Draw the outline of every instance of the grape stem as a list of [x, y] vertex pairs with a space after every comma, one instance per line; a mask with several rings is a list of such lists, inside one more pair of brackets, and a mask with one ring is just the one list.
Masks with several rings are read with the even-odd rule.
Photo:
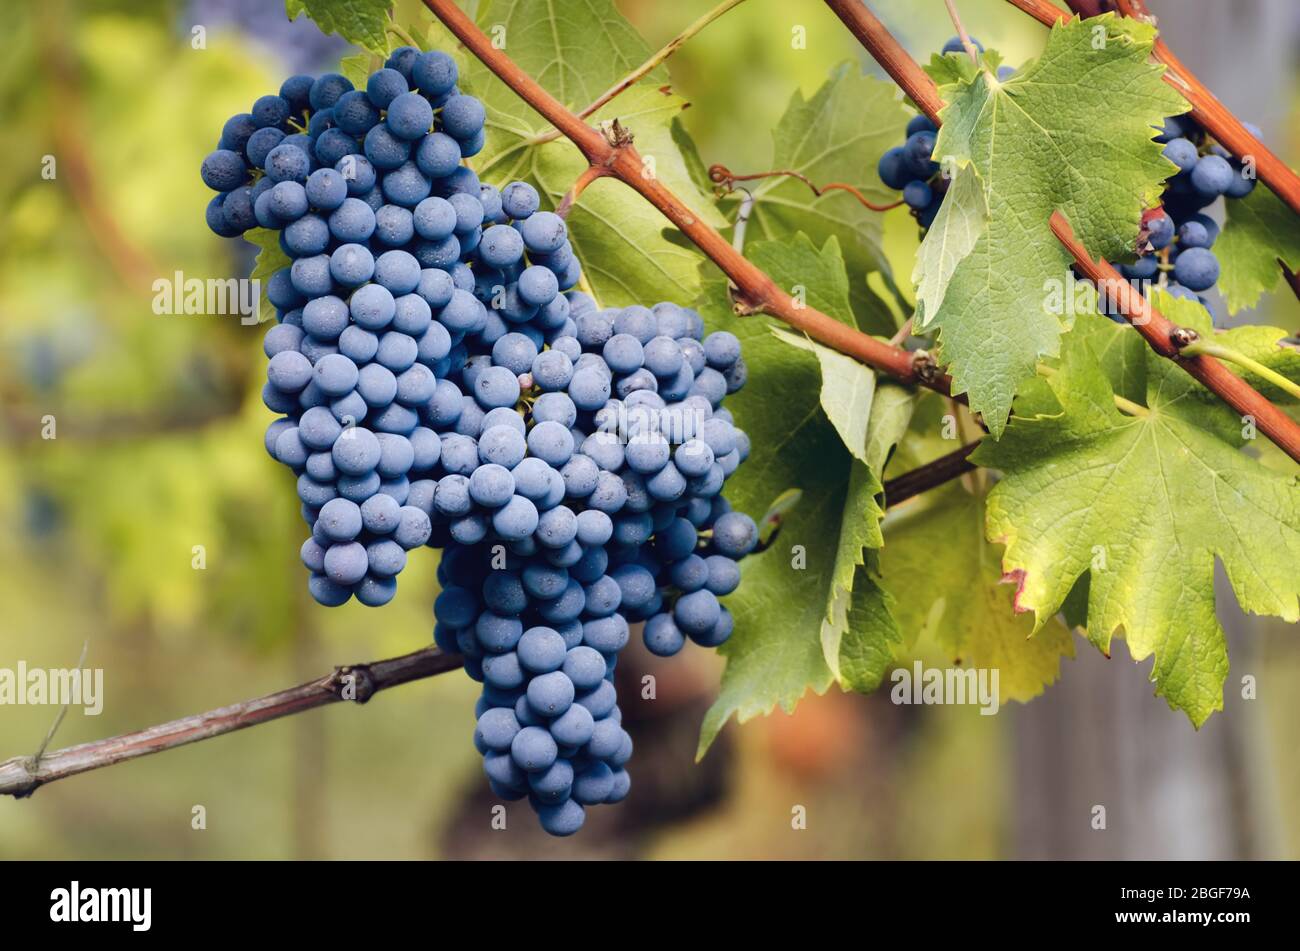
[[976, 65], [979, 66], [979, 56], [977, 48], [966, 31], [963, 25], [955, 4], [955, 0], [944, 0], [949, 15], [963, 47]]
[[340, 701], [365, 703], [378, 691], [423, 679], [462, 667], [462, 658], [429, 648], [405, 656], [342, 667], [314, 680], [255, 699], [223, 707], [134, 732], [33, 756], [12, 758], [0, 763], [0, 794], [26, 799], [39, 787], [67, 777], [218, 736]]
[[461, 43], [511, 89], [577, 147], [591, 165], [601, 167], [647, 200], [724, 272], [754, 309], [774, 316], [822, 343], [906, 383], [923, 385], [945, 394], [951, 393], [951, 379], [908, 351], [887, 344], [796, 300], [763, 271], [736, 251], [725, 238], [674, 195], [657, 176], [648, 174], [640, 156], [626, 137], [611, 140], [565, 107], [499, 49], [452, 0], [423, 0], [426, 6]]
[[885, 212], [903, 205], [901, 200], [887, 204], [877, 204], [870, 201], [855, 187], [846, 183], [832, 182], [819, 187], [800, 172], [792, 170], [778, 170], [740, 175], [733, 172], [724, 165], [714, 164], [708, 170], [710, 180], [716, 184], [715, 191], [720, 197], [734, 191], [736, 182], [758, 180], [776, 177], [791, 177], [806, 184], [816, 197], [821, 197], [824, 193], [832, 191], [843, 191], [853, 196], [857, 201], [870, 210], [878, 212]]
[[1208, 352], [1188, 355], [1188, 344], [1195, 339], [1195, 335], [1164, 317], [1104, 259], [1094, 259], [1077, 238], [1065, 217], [1058, 210], [1051, 217], [1052, 231], [1074, 258], [1079, 272], [1100, 287], [1107, 287], [1117, 309], [1142, 335], [1157, 353], [1174, 361], [1199, 382], [1215, 393], [1242, 416], [1252, 418], [1259, 429], [1294, 460], [1300, 464], [1300, 424], [1285, 414]]
[[[1183, 64], [1158, 35], [1153, 50], [1153, 59], [1167, 67], [1164, 77], [1192, 106], [1191, 115], [1221, 145], [1239, 159], [1249, 157], [1253, 159], [1258, 177], [1296, 214], [1300, 214], [1300, 177], [1248, 130], [1236, 116]], [[1070, 16], [1047, 0], [1006, 0], [1011, 4], [1049, 27]], [[1142, 0], [1114, 0], [1115, 7], [1123, 15], [1151, 23], [1156, 22]], [[1080, 16], [1093, 16], [1100, 12], [1097, 3], [1080, 0], [1066, 0], [1069, 7]]]
[[[635, 69], [620, 79], [577, 114], [580, 119], [588, 118], [613, 99], [663, 63], [686, 42], [715, 20], [745, 0], [724, 0], [692, 23]], [[552, 129], [527, 139], [522, 145], [527, 146], [544, 144], [559, 138], [564, 134], [557, 129]]]

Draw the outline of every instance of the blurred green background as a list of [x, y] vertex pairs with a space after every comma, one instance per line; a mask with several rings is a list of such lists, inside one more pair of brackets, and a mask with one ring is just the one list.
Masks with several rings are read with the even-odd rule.
[[[273, 0], [46, 2], [7, 9], [0, 86], [7, 133], [0, 163], [0, 666], [71, 667], [88, 642], [87, 666], [105, 669], [104, 714], [70, 712], [52, 746], [84, 742], [269, 692], [350, 663], [410, 652], [430, 643], [435, 553], [414, 558], [390, 607], [324, 609], [309, 600], [297, 551], [304, 534], [290, 477], [262, 450], [261, 331], [232, 318], [155, 316], [149, 286], [156, 277], [245, 275], [252, 249], [213, 237], [202, 221], [208, 194], [197, 174], [224, 121], [293, 72], [329, 69], [349, 48], [303, 21], [289, 24]], [[478, 757], [470, 742], [476, 686], [457, 672], [384, 693], [364, 707], [341, 705], [56, 783], [26, 801], [0, 800], [0, 858], [293, 858], [520, 856], [993, 858], [1090, 856], [1256, 857], [1300, 854], [1300, 659], [1293, 628], [1244, 622], [1225, 595], [1233, 662], [1227, 709], [1198, 734], [1153, 696], [1143, 668], [1098, 658], [1085, 644], [1044, 699], [985, 719], [972, 708], [892, 707], [885, 696], [807, 698], [797, 713], [730, 727], [704, 764], [692, 763], [698, 723], [716, 688], [718, 661], [697, 649], [656, 665], [662, 699], [634, 720], [633, 795], [570, 841], [547, 841], [519, 808], [506, 835], [491, 832]], [[860, 48], [821, 3], [747, 0], [670, 60], [674, 84], [694, 104], [683, 116], [705, 162], [757, 172], [771, 156], [770, 132], [796, 88], [810, 95], [839, 61], [865, 62]], [[1171, 3], [1167, 35], [1186, 61], [1292, 160], [1297, 12], [1284, 0], [1233, 4]], [[999, 1], [961, 0], [969, 30], [1017, 64], [1041, 49], [1043, 28]], [[919, 58], [951, 35], [941, 0], [880, 0], [872, 6]], [[712, 5], [708, 0], [624, 0], [619, 8], [656, 47]], [[56, 708], [0, 706], [0, 759], [36, 751]], [[911, 218], [894, 211], [886, 227], [896, 274], [907, 276], [917, 236]], [[1296, 301], [1276, 297], [1249, 318], [1298, 327]], [[1260, 678], [1260, 700], [1235, 699], [1235, 677], [1248, 672]], [[1106, 832], [1089, 829], [1090, 807], [1102, 803], [1111, 818]], [[808, 829], [791, 830], [792, 806], [807, 807]], [[44, 415], [57, 419], [57, 439], [39, 438]], [[807, 49], [791, 49], [793, 26], [807, 28]], [[206, 830], [190, 828], [195, 805], [206, 808]], [[41, 177], [43, 156], [56, 157], [55, 179]], [[194, 545], [206, 548], [206, 569], [192, 568]], [[206, 27], [206, 49], [192, 47], [194, 26]], [[652, 658], [633, 654], [632, 670], [651, 669]], [[405, 0], [410, 22], [429, 15]]]

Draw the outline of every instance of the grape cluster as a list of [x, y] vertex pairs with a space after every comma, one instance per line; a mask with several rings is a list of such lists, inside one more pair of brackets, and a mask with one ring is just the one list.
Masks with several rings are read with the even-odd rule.
[[731, 509], [720, 490], [749, 452], [749, 442], [721, 401], [746, 382], [739, 341], [727, 331], [705, 335], [698, 313], [671, 304], [600, 311], [584, 293], [569, 293], [574, 333], [557, 335], [540, 351], [518, 330], [499, 337], [486, 355], [471, 357], [459, 378], [467, 393], [453, 432], [444, 437], [443, 475], [433, 492], [433, 541], [447, 549], [439, 569], [443, 590], [435, 603], [435, 642], [445, 651], [463, 654], [468, 675], [483, 684], [475, 741], [494, 792], [506, 799], [529, 799], [548, 833], [567, 836], [582, 824], [587, 806], [623, 799], [630, 785], [624, 767], [631, 752], [612, 681], [619, 652], [630, 639], [630, 623], [643, 621], [646, 648], [663, 657], [679, 652], [688, 637], [704, 647], [718, 646], [732, 634], [733, 618], [719, 600], [740, 583], [736, 561], [754, 549], [759, 535], [753, 519]]
[[324, 605], [387, 603], [411, 548], [442, 548], [434, 639], [442, 650], [462, 655], [467, 673], [483, 685], [475, 736], [492, 788], [505, 799], [529, 798], [546, 830], [559, 836], [577, 831], [589, 805], [622, 800], [631, 785], [624, 767], [631, 753], [612, 682], [617, 656], [641, 620], [648, 650], [667, 657], [692, 641], [714, 647], [728, 639], [735, 623], [720, 599], [739, 585], [737, 561], [756, 547], [759, 533], [752, 518], [730, 509], [721, 489], [751, 448], [722, 401], [747, 381], [739, 340], [725, 331], [706, 335], [699, 313], [670, 303], [603, 310], [575, 287], [581, 272], [562, 217], [541, 209], [537, 191], [521, 181], [496, 190], [461, 163], [483, 147], [483, 106], [457, 90], [455, 63], [442, 53], [401, 48], [357, 91], [343, 76], [297, 77], [226, 124], [219, 146], [203, 163], [202, 179], [218, 192], [207, 210], [212, 231], [234, 237], [256, 226], [274, 230], [292, 264], [270, 276], [267, 289], [279, 320], [266, 333], [266, 405], [281, 416], [267, 428], [267, 451], [294, 471], [310, 536], [301, 549], [312, 595]]
[[[932, 160], [938, 129], [925, 114], [918, 114], [907, 123], [905, 144], [891, 148], [883, 154], [877, 165], [877, 174], [887, 187], [901, 192], [903, 201], [911, 210], [922, 229], [929, 228], [937, 214], [949, 184], [948, 179], [941, 174], [940, 165]], [[967, 55], [959, 37], [952, 37], [941, 50], [944, 55]], [[1013, 67], [1002, 65], [997, 68], [998, 80], [1006, 80], [1015, 72]], [[972, 39], [981, 54], [984, 49], [979, 41]]]
[[[1154, 139], [1164, 144], [1163, 153], [1179, 170], [1168, 182], [1160, 207], [1144, 214], [1137, 259], [1120, 267], [1121, 273], [1140, 289], [1160, 284], [1169, 294], [1207, 304], [1204, 294], [1217, 283], [1221, 267], [1212, 249], [1221, 227], [1204, 211], [1220, 197], [1239, 200], [1253, 191], [1257, 180], [1247, 167], [1206, 135], [1189, 115], [1168, 117]], [[1258, 129], [1249, 127], [1258, 138]]]
[[[311, 593], [322, 605], [339, 605], [353, 597], [373, 607], [391, 601], [409, 550], [426, 544], [433, 529], [424, 503], [443, 448], [430, 402], [446, 394], [445, 379], [468, 360], [471, 337], [491, 328], [470, 263], [502, 243], [496, 231], [507, 230], [522, 251], [523, 241], [509, 223], [496, 189], [482, 185], [461, 160], [482, 148], [484, 111], [480, 102], [458, 92], [456, 64], [443, 53], [402, 48], [359, 91], [342, 75], [296, 76], [226, 123], [218, 148], [205, 159], [200, 174], [218, 193], [208, 207], [208, 223], [217, 234], [234, 236], [256, 226], [274, 230], [292, 265], [271, 275], [266, 291], [280, 318], [263, 342], [269, 360], [263, 400], [281, 415], [267, 430], [266, 445], [272, 456], [298, 474], [298, 492], [311, 536], [301, 547]], [[535, 300], [549, 304], [578, 278], [571, 252], [556, 273], [524, 279]], [[544, 249], [556, 261], [563, 243]], [[532, 212], [515, 208], [520, 220]]]

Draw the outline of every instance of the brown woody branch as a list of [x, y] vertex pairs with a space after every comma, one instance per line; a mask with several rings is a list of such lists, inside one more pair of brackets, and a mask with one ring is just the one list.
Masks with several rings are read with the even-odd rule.
[[950, 378], [934, 369], [932, 362], [915, 359], [911, 352], [891, 346], [794, 299], [679, 199], [647, 169], [628, 138], [610, 140], [565, 107], [499, 49], [452, 0], [423, 0], [426, 6], [460, 42], [492, 72], [575, 145], [591, 165], [602, 168], [646, 199], [726, 274], [750, 310], [768, 313], [820, 342], [904, 382], [924, 385], [947, 395], [950, 391]]
[[154, 726], [140, 731], [71, 747], [36, 757], [16, 757], [0, 763], [0, 794], [24, 799], [41, 786], [66, 777], [193, 743], [343, 700], [363, 703], [382, 690], [460, 668], [463, 659], [429, 648], [400, 657], [343, 667], [315, 680], [262, 697]]
[[886, 504], [892, 507], [928, 490], [959, 477], [978, 468], [968, 458], [979, 445], [979, 439], [952, 452], [885, 482], [883, 488]]
[[939, 113], [945, 104], [939, 96], [936, 85], [868, 8], [863, 0], [825, 0], [827, 6], [833, 11], [876, 61], [894, 80], [920, 110], [939, 126]]
[[1103, 259], [1094, 260], [1083, 245], [1078, 241], [1065, 217], [1056, 211], [1050, 220], [1053, 232], [1075, 259], [1077, 268], [1107, 294], [1114, 304], [1157, 353], [1175, 362], [1239, 413], [1253, 418], [1257, 427], [1294, 460], [1300, 463], [1300, 425], [1276, 407], [1218, 360], [1207, 355], [1188, 357], [1181, 355], [1181, 349], [1196, 339], [1195, 332], [1171, 322], [1151, 306], [1144, 296]]
[[[1168, 68], [1163, 78], [1192, 104], [1191, 116], [1235, 157], [1253, 157], [1258, 178], [1296, 213], [1300, 215], [1300, 177], [1248, 130], [1178, 58], [1158, 36], [1153, 49], [1153, 57]], [[1049, 26], [1070, 16], [1046, 0], [1007, 0], [1013, 5]], [[1155, 20], [1142, 0], [1115, 0], [1114, 5], [1121, 14], [1148, 22]], [[1096, 15], [1096, 3], [1066, 0], [1072, 10], [1083, 16]]]

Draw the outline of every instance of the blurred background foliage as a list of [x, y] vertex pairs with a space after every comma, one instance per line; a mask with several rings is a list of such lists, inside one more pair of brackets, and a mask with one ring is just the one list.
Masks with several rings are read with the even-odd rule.
[[[272, 691], [344, 664], [407, 652], [429, 644], [436, 555], [414, 558], [390, 607], [323, 609], [308, 600], [297, 552], [303, 533], [291, 480], [262, 450], [261, 331], [228, 317], [154, 315], [149, 286], [156, 277], [246, 275], [253, 253], [207, 232], [198, 167], [226, 119], [293, 72], [331, 69], [350, 48], [269, 0], [45, 0], [8, 9], [0, 59], [0, 104], [10, 133], [0, 154], [0, 545], [0, 666], [70, 667], [88, 641], [88, 666], [105, 668], [104, 714], [70, 713], [53, 746], [83, 742]], [[658, 673], [664, 712], [634, 716], [638, 752], [631, 799], [569, 842], [524, 833], [490, 841], [478, 758], [470, 742], [475, 686], [457, 673], [385, 693], [364, 708], [335, 707], [51, 785], [28, 802], [0, 801], [0, 857], [411, 858], [472, 855], [959, 858], [1125, 854], [1125, 846], [1087, 833], [1089, 792], [1074, 812], [1046, 781], [1035, 750], [1098, 751], [1149, 834], [1142, 855], [1294, 855], [1300, 852], [1300, 760], [1295, 743], [1300, 662], [1292, 630], [1260, 623], [1232, 643], [1234, 671], [1270, 671], [1258, 710], [1234, 702], [1199, 735], [1152, 697], [1142, 669], [1089, 655], [1064, 666], [1062, 683], [1036, 704], [981, 718], [974, 709], [892, 707], [886, 695], [807, 698], [794, 718], [780, 714], [728, 732], [702, 765], [692, 764], [699, 719], [717, 687], [718, 660], [692, 650], [666, 664], [639, 654], [629, 666]], [[876, 69], [823, 4], [747, 0], [670, 60], [674, 87], [693, 104], [682, 116], [704, 160], [747, 173], [768, 167], [772, 131], [796, 89], [810, 97], [842, 61]], [[1271, 57], [1228, 42], [1179, 51], [1208, 81], [1241, 67], [1241, 50], [1272, 72], [1221, 91], [1229, 105], [1265, 125], [1281, 155], [1292, 157], [1296, 15], [1284, 2], [1253, 1], [1256, 34], [1278, 49]], [[999, 0], [961, 0], [969, 29], [1018, 64], [1041, 48], [1043, 29]], [[917, 57], [927, 57], [952, 33], [939, 0], [881, 0], [872, 6]], [[712, 5], [698, 0], [623, 0], [618, 7], [656, 48]], [[48, 707], [0, 707], [0, 758], [34, 752], [55, 712]], [[1210, 769], [1243, 831], [1226, 837], [1159, 822], [1163, 813], [1230, 825], [1217, 800], [1197, 793]], [[905, 284], [918, 235], [901, 209], [885, 216], [886, 253]], [[1093, 670], [1142, 706], [1103, 694], [1108, 723], [1088, 718]], [[1296, 301], [1277, 295], [1249, 318], [1298, 327]], [[1194, 750], [1195, 768], [1169, 767], [1169, 749]], [[1179, 738], [1152, 751], [1148, 719]], [[1050, 840], [1027, 818], [1045, 811], [1047, 828], [1079, 828]], [[428, 20], [414, 0], [399, 0], [408, 23]], [[791, 830], [792, 805], [808, 809], [807, 830]], [[44, 415], [56, 417], [57, 439], [39, 438]], [[192, 809], [206, 808], [206, 830], [191, 828]], [[807, 29], [806, 49], [791, 47], [794, 26]], [[57, 160], [55, 179], [41, 177], [45, 155]], [[195, 25], [206, 28], [206, 48], [193, 48]], [[193, 568], [194, 546], [203, 546], [206, 568]], [[1258, 89], [1273, 89], [1258, 115]]]

